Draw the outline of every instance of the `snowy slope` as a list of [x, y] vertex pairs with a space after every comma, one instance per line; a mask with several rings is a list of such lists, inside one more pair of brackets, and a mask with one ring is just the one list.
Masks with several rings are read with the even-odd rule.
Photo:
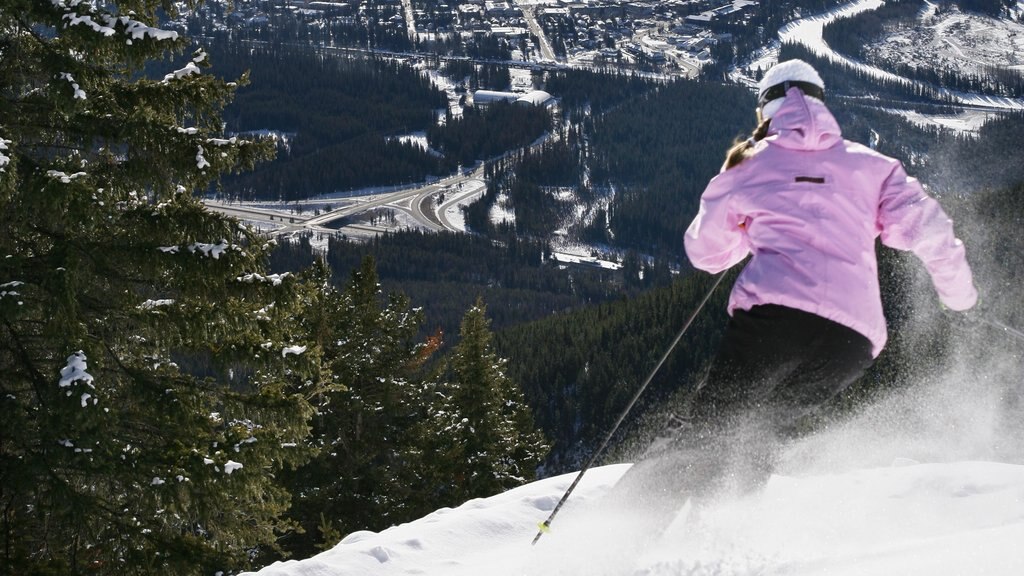
[[[979, 66], [986, 65], [1019, 68], [1022, 25], [1012, 20], [963, 13], [951, 8], [938, 17], [933, 4], [920, 15], [919, 26], [912, 30], [890, 34], [870, 50], [877, 61], [887, 60], [930, 68], [939, 63], [943, 67], [956, 69], [965, 74], [976, 73]], [[779, 40], [756, 54], [742, 68], [732, 71], [732, 79], [754, 85], [748, 71], [758, 69], [765, 70], [777, 61], [780, 43], [800, 43], [817, 55], [880, 79], [911, 84], [915, 82], [892, 73], [881, 66], [854, 59], [832, 49], [822, 37], [823, 27], [838, 18], [849, 17], [884, 5], [884, 0], [852, 0], [829, 11], [798, 19], [784, 25], [778, 32]], [[939, 89], [939, 93], [949, 96], [961, 105], [986, 109], [1024, 110], [1024, 99], [989, 96]], [[969, 112], [968, 124], [978, 124], [975, 113]]]
[[618, 532], [619, 522], [600, 515], [600, 497], [629, 466], [615, 465], [591, 470], [547, 535], [535, 547], [530, 544], [537, 522], [543, 520], [574, 475], [546, 479], [487, 499], [471, 501], [458, 508], [441, 510], [414, 522], [376, 533], [355, 533], [333, 549], [308, 560], [274, 564], [258, 573], [262, 576], [539, 574], [554, 575], [633, 574], [650, 576], [780, 574], [792, 575], [951, 575], [1019, 576], [1024, 573], [1024, 466], [986, 462], [919, 464], [904, 462], [895, 466], [805, 477], [775, 476], [759, 496], [713, 504], [692, 524], [675, 525], [638, 558], [636, 548], [644, 536]]
[[785, 447], [776, 473], [760, 493], [741, 497], [727, 496], [681, 512], [660, 538], [651, 538], [643, 514], [616, 512], [602, 498], [629, 467], [628, 463], [591, 469], [552, 525], [552, 531], [531, 547], [538, 524], [546, 518], [575, 475], [545, 479], [486, 499], [478, 499], [381, 532], [354, 533], [334, 548], [311, 559], [274, 564], [259, 572], [260, 576], [397, 576], [401, 575], [608, 576], [1019, 576], [1024, 573], [1024, 438], [1021, 414], [1021, 357], [1018, 349], [979, 331], [980, 341], [993, 343], [990, 361], [969, 363], [882, 398], [860, 413], [830, 424], [817, 434]]

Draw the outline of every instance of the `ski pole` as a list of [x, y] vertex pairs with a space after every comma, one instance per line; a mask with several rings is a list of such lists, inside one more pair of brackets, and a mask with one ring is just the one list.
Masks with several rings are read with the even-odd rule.
[[603, 452], [622, 423], [641, 396], [652, 380], [708, 301], [725, 276], [726, 271], [719, 273], [714, 283], [710, 288], [651, 372], [619, 416], [599, 447], [592, 454], [554, 508], [546, 520], [539, 525], [539, 529], [531, 544], [535, 545], [544, 533], [548, 531], [553, 520], [581, 480], [584, 475]]
[[1024, 333], [996, 320], [994, 320], [978, 316], [974, 316], [973, 319], [1009, 334], [1017, 338], [1022, 341], [1024, 341]]

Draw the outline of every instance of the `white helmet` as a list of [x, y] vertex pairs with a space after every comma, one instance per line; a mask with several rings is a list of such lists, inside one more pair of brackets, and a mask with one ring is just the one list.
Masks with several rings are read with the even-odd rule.
[[781, 106], [789, 87], [797, 87], [807, 96], [824, 101], [824, 83], [815, 69], [811, 65], [801, 60], [795, 59], [778, 63], [765, 74], [758, 85], [758, 105], [761, 110], [762, 119], [772, 118]]

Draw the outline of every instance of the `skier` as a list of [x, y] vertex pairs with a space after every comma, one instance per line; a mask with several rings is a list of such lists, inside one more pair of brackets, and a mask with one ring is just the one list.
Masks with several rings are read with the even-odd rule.
[[838, 124], [824, 103], [824, 83], [814, 68], [801, 60], [789, 60], [772, 67], [758, 84], [758, 126], [749, 139], [730, 148], [720, 174], [713, 178], [702, 195], [699, 211], [685, 234], [685, 248], [693, 266], [714, 274], [727, 270], [751, 255], [733, 287], [728, 306], [731, 319], [709, 373], [693, 397], [685, 428], [692, 448], [734, 456], [738, 464], [755, 484], [765, 481], [770, 470], [774, 436], [792, 431], [800, 422], [862, 375], [884, 347], [887, 337], [877, 273], [875, 239], [892, 248], [912, 251], [924, 264], [943, 305], [958, 312], [972, 308], [978, 299], [962, 243], [955, 236], [950, 219], [914, 178], [908, 177], [899, 161], [842, 138]]
[[978, 298], [963, 247], [943, 210], [903, 168], [899, 161], [842, 138], [837, 122], [824, 104], [824, 83], [814, 68], [801, 60], [778, 63], [765, 74], [758, 87], [758, 125], [750, 139], [731, 147], [719, 174], [711, 180], [701, 198], [699, 211], [685, 234], [685, 248], [694, 267], [719, 274], [751, 256], [732, 289], [728, 309], [731, 319], [708, 374], [655, 442], [622, 477], [604, 501], [604, 516], [617, 521], [617, 533], [645, 534], [632, 545], [641, 550], [658, 533], [688, 518], [679, 509], [692, 497], [702, 498], [730, 487], [745, 492], [764, 484], [771, 471], [779, 439], [797, 431], [803, 420], [861, 376], [883, 349], [887, 337], [874, 250], [877, 237], [887, 246], [913, 252], [925, 265], [943, 306], [956, 311], [972, 309]]

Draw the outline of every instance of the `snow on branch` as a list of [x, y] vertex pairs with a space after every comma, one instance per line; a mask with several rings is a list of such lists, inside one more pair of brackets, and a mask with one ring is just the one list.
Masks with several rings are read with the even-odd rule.
[[210, 144], [216, 146], [223, 146], [234, 145], [238, 143], [238, 137], [232, 137], [227, 139], [217, 138], [210, 138], [205, 141]]
[[148, 37], [158, 40], [176, 40], [179, 36], [177, 32], [164, 30], [149, 26], [139, 21], [133, 20], [126, 17], [118, 19], [125, 24], [125, 31], [132, 39], [139, 40]]
[[258, 273], [250, 273], [236, 278], [236, 281], [247, 283], [269, 283], [274, 286], [278, 286], [282, 284], [283, 280], [291, 275], [291, 273], [287, 272], [286, 273], [280, 274], [262, 275]]
[[[223, 466], [223, 473], [229, 476], [233, 472], [244, 467], [242, 464], [229, 459]], [[213, 465], [216, 471], [221, 471], [221, 468], [214, 459], [208, 457], [204, 457], [202, 462], [206, 465]]]
[[9, 150], [9, 146], [13, 142], [0, 137], [0, 173], [5, 172], [5, 167], [10, 163], [10, 157], [5, 154]]
[[88, 176], [86, 172], [77, 172], [73, 174], [68, 174], [64, 172], [56, 170], [48, 170], [46, 174], [49, 177], [60, 180], [62, 183], [67, 184], [80, 177]]
[[293, 346], [285, 347], [282, 351], [282, 357], [286, 357], [291, 354], [297, 355], [301, 355], [307, 350], [307, 346]]
[[0, 299], [8, 297], [17, 297], [21, 295], [15, 289], [25, 284], [20, 281], [12, 281], [6, 283], [0, 284]]
[[170, 81], [184, 78], [188, 76], [200, 74], [201, 72], [195, 62], [190, 61], [190, 62], [180, 69], [174, 71], [166, 75], [163, 80], [163, 83], [169, 83]]
[[83, 100], [87, 99], [86, 93], [81, 89], [78, 83], [76, 83], [74, 79], [70, 73], [63, 72], [58, 75], [58, 78], [62, 80], [66, 80], [71, 86], [73, 90], [73, 98]]
[[264, 307], [254, 313], [256, 319], [260, 321], [271, 321], [270, 310], [274, 308], [274, 302]]
[[[79, 350], [67, 358], [67, 363], [65, 367], [60, 370], [61, 377], [58, 383], [60, 388], [69, 388], [77, 382], [83, 383], [91, 389], [95, 390], [93, 383], [93, 376], [87, 372], [86, 356], [83, 351]], [[90, 403], [94, 405], [98, 404], [98, 399], [88, 392], [84, 392], [80, 394], [81, 405], [84, 409]], [[73, 395], [74, 391], [68, 389], [65, 394], [69, 397]]]
[[162, 83], [166, 84], [173, 80], [179, 80], [186, 77], [200, 74], [201, 71], [198, 65], [206, 60], [207, 56], [206, 52], [200, 49], [189, 63], [182, 68], [165, 75]]
[[[237, 139], [239, 138], [234, 136], [229, 138], [206, 138], [205, 142], [210, 145], [220, 147], [227, 146], [242, 145], [246, 144], [246, 141]], [[192, 136], [199, 134], [199, 129], [195, 127], [172, 127], [177, 133]], [[201, 169], [210, 164], [200, 157], [206, 152], [201, 146], [197, 158], [197, 163], [201, 162], [206, 164], [198, 167]]]
[[[222, 240], [216, 244], [196, 242], [184, 247], [191, 253], [200, 253], [204, 256], [210, 257], [216, 260], [225, 252], [235, 247], [226, 240]], [[164, 246], [156, 248], [161, 252], [171, 254], [178, 254], [182, 248], [178, 246]]]
[[204, 256], [211, 257], [215, 260], [219, 258], [222, 253], [231, 248], [231, 245], [225, 240], [221, 240], [218, 244], [198, 243], [189, 244], [188, 250], [192, 253], [201, 252]]
[[199, 146], [196, 156], [197, 169], [202, 170], [210, 166], [210, 163], [205, 159], [204, 154], [204, 150], [202, 146]]
[[86, 372], [87, 369], [86, 356], [83, 351], [79, 350], [67, 358], [67, 363], [65, 367], [60, 370], [61, 377], [59, 381], [59, 387], [63, 388], [71, 386], [75, 382], [82, 382], [92, 387], [93, 376]]
[[[128, 37], [128, 42], [149, 38], [159, 41], [179, 39], [178, 33], [153, 27], [127, 16], [116, 17], [108, 13], [101, 13], [97, 10], [92, 2], [85, 2], [81, 0], [51, 0], [51, 4], [56, 8], [64, 12], [60, 20], [67, 22], [67, 27], [82, 25], [105, 37], [111, 37], [117, 34], [116, 26], [120, 25], [123, 29], [123, 34]], [[78, 12], [80, 7], [84, 13]]]

